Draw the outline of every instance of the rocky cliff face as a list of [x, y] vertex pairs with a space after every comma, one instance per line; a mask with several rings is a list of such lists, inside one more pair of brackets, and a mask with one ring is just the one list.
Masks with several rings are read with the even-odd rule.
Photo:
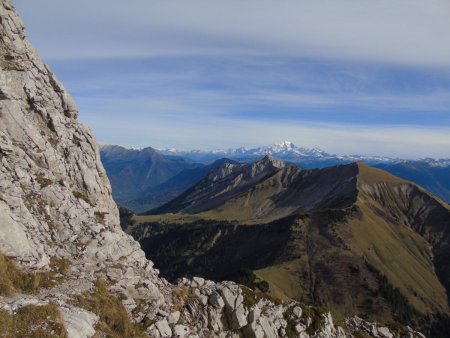
[[[31, 336], [38, 330], [49, 330], [49, 316], [39, 325], [16, 319], [25, 314], [22, 309], [32, 306], [35, 313], [46, 304], [52, 304], [61, 315], [65, 333], [70, 337], [108, 336], [113, 332], [116, 336], [185, 337], [348, 337], [352, 332], [361, 330], [374, 337], [391, 337], [389, 330], [355, 320], [349, 321], [346, 329], [335, 327], [329, 314], [321, 313], [314, 316], [294, 302], [278, 305], [232, 283], [217, 284], [197, 278], [191, 281], [183, 280], [173, 286], [157, 276], [158, 272], [145, 257], [138, 244], [120, 228], [117, 208], [112, 199], [110, 186], [99, 160], [98, 146], [90, 130], [77, 122], [77, 109], [73, 101], [48, 67], [44, 65], [25, 38], [24, 27], [9, 0], [0, 0], [0, 161], [0, 252], [10, 259], [0, 279], [0, 283], [6, 283], [10, 292], [0, 289], [0, 316], [11, 316], [8, 320], [31, 327], [10, 326], [12, 337], [20, 330]], [[68, 264], [67, 270], [60, 268], [45, 285], [43, 277], [49, 275], [56, 258]], [[127, 320], [120, 312], [123, 307], [136, 326], [133, 330], [122, 325]], [[114, 317], [105, 315], [112, 305], [118, 307]], [[30, 287], [18, 280], [21, 275], [25, 281], [34, 281]], [[55, 330], [50, 331], [48, 336], [56, 336]], [[0, 327], [8, 323], [0, 320]], [[8, 271], [14, 271], [15, 275], [8, 275]], [[24, 272], [19, 273], [12, 265]]]

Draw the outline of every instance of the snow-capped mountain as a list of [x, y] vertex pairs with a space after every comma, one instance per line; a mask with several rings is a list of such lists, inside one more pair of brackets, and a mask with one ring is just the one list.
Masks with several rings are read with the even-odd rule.
[[291, 141], [285, 141], [278, 144], [251, 149], [250, 152], [256, 155], [265, 155], [271, 153], [272, 155], [297, 157], [312, 157], [323, 158], [333, 156], [317, 148], [309, 148], [299, 147], [295, 146]]
[[443, 168], [450, 167], [450, 159], [438, 159], [438, 160], [430, 158], [426, 158], [426, 159], [422, 160], [427, 163], [432, 167], [441, 167]]
[[271, 154], [275, 157], [288, 162], [299, 163], [303, 166], [308, 167], [320, 167], [342, 163], [347, 163], [359, 161], [364, 161], [371, 164], [400, 162], [402, 160], [393, 158], [376, 156], [352, 155], [338, 155], [328, 153], [318, 148], [313, 148], [299, 147], [289, 141], [285, 141], [280, 143], [267, 146], [263, 146], [254, 148], [248, 148], [242, 147], [233, 149], [205, 151], [198, 150], [188, 151], [180, 151], [173, 149], [160, 150], [162, 154], [169, 155], [178, 155], [199, 162], [207, 163], [223, 157], [244, 161], [253, 160]]
[[427, 158], [420, 160], [408, 160], [377, 156], [351, 155], [339, 155], [331, 154], [317, 148], [311, 148], [299, 147], [288, 141], [276, 144], [252, 148], [241, 147], [233, 149], [205, 151], [198, 150], [190, 151], [179, 151], [175, 149], [167, 149], [161, 152], [149, 147], [139, 150], [131, 149], [115, 146], [102, 146], [101, 151], [102, 159], [113, 187], [113, 197], [124, 206], [138, 212], [147, 211], [153, 207], [157, 207], [175, 197], [207, 175], [211, 169], [226, 161], [246, 163], [255, 163], [270, 154], [276, 159], [285, 161], [287, 165], [294, 164], [306, 169], [321, 168], [361, 161], [373, 166], [387, 171], [395, 175], [417, 183], [446, 201], [450, 201], [450, 159], [435, 159]]

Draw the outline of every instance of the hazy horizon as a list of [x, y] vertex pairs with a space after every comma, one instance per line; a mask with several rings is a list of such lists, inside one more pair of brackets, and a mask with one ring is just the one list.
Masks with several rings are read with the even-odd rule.
[[450, 46], [446, 32], [450, 32], [450, 4], [444, 0], [418, 1], [330, 1], [217, 1], [193, 0], [189, 2], [160, 0], [124, 2], [117, 0], [63, 2], [56, 0], [29, 1], [15, 0], [15, 4], [25, 23], [30, 40], [76, 100], [79, 107], [81, 121], [91, 127], [100, 143], [142, 147], [190, 149], [220, 149], [263, 146], [289, 140], [300, 147], [319, 148], [334, 154], [360, 154], [414, 159], [427, 157], [450, 158]]
[[295, 147], [302, 148], [310, 150], [317, 150], [322, 151], [330, 155], [343, 156], [355, 156], [382, 157], [401, 160], [412, 160], [412, 161], [429, 159], [430, 158], [434, 160], [449, 160], [449, 157], [394, 157], [378, 155], [377, 154], [369, 155], [362, 153], [333, 153], [321, 148], [315, 147], [312, 148], [308, 147], [304, 147], [288, 140], [284, 140], [276, 143], [269, 144], [265, 144], [249, 146], [243, 145], [239, 147], [217, 148], [185, 148], [163, 147], [155, 147], [151, 145], [147, 145], [139, 146], [124, 144], [104, 143], [100, 143], [100, 147], [117, 146], [127, 149], [134, 150], [142, 150], [147, 148], [151, 148], [164, 153], [172, 151], [175, 152], [197, 152], [204, 153], [223, 152], [232, 151], [240, 149], [252, 150], [257, 149], [263, 147], [269, 147], [279, 145], [286, 142], [292, 143]]

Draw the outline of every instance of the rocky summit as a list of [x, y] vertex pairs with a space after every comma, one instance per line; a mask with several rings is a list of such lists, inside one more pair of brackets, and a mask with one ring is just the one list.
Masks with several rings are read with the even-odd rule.
[[[0, 333], [6, 337], [214, 337], [409, 337], [424, 337], [410, 328], [401, 332], [356, 317], [344, 319], [337, 325], [326, 310], [304, 306], [294, 301], [275, 302], [248, 289], [231, 282], [215, 283], [201, 278], [181, 279], [174, 285], [159, 277], [158, 271], [145, 256], [138, 243], [120, 229], [118, 210], [111, 196], [111, 188], [100, 161], [99, 148], [90, 130], [77, 121], [77, 108], [68, 93], [49, 68], [42, 62], [26, 39], [23, 25], [10, 0], [0, 0], [0, 163]], [[278, 165], [269, 161], [269, 167]]]

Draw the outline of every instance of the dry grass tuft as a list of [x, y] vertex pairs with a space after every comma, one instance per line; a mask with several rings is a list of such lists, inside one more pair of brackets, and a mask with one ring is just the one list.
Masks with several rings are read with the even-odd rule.
[[94, 214], [96, 218], [97, 222], [104, 225], [105, 223], [105, 215], [108, 213], [104, 212], [95, 211]]
[[4, 296], [16, 293], [33, 293], [42, 288], [49, 288], [59, 284], [64, 281], [64, 277], [70, 265], [69, 261], [65, 259], [51, 258], [50, 271], [45, 271], [33, 273], [29, 272], [24, 272], [17, 267], [12, 260], [0, 253], [0, 295]]
[[36, 179], [39, 184], [42, 187], [40, 188], [44, 188], [51, 185], [54, 182], [50, 179], [46, 178], [44, 174], [43, 173], [39, 173], [36, 175]]
[[73, 191], [72, 192], [74, 197], [75, 197], [84, 201], [92, 206], [94, 206], [93, 205], [89, 198], [83, 193], [79, 191], [75, 190]]
[[95, 289], [91, 292], [86, 292], [77, 296], [74, 303], [78, 306], [99, 315], [100, 320], [96, 327], [97, 335], [114, 338], [125, 337], [145, 337], [143, 330], [131, 320], [119, 297], [112, 294], [108, 291], [106, 283], [103, 279], [99, 278], [95, 284]]
[[67, 338], [67, 333], [57, 305], [51, 304], [41, 306], [29, 305], [21, 308], [14, 314], [10, 314], [9, 312], [0, 309], [0, 337], [6, 337], [25, 338], [29, 337], [50, 338]]

